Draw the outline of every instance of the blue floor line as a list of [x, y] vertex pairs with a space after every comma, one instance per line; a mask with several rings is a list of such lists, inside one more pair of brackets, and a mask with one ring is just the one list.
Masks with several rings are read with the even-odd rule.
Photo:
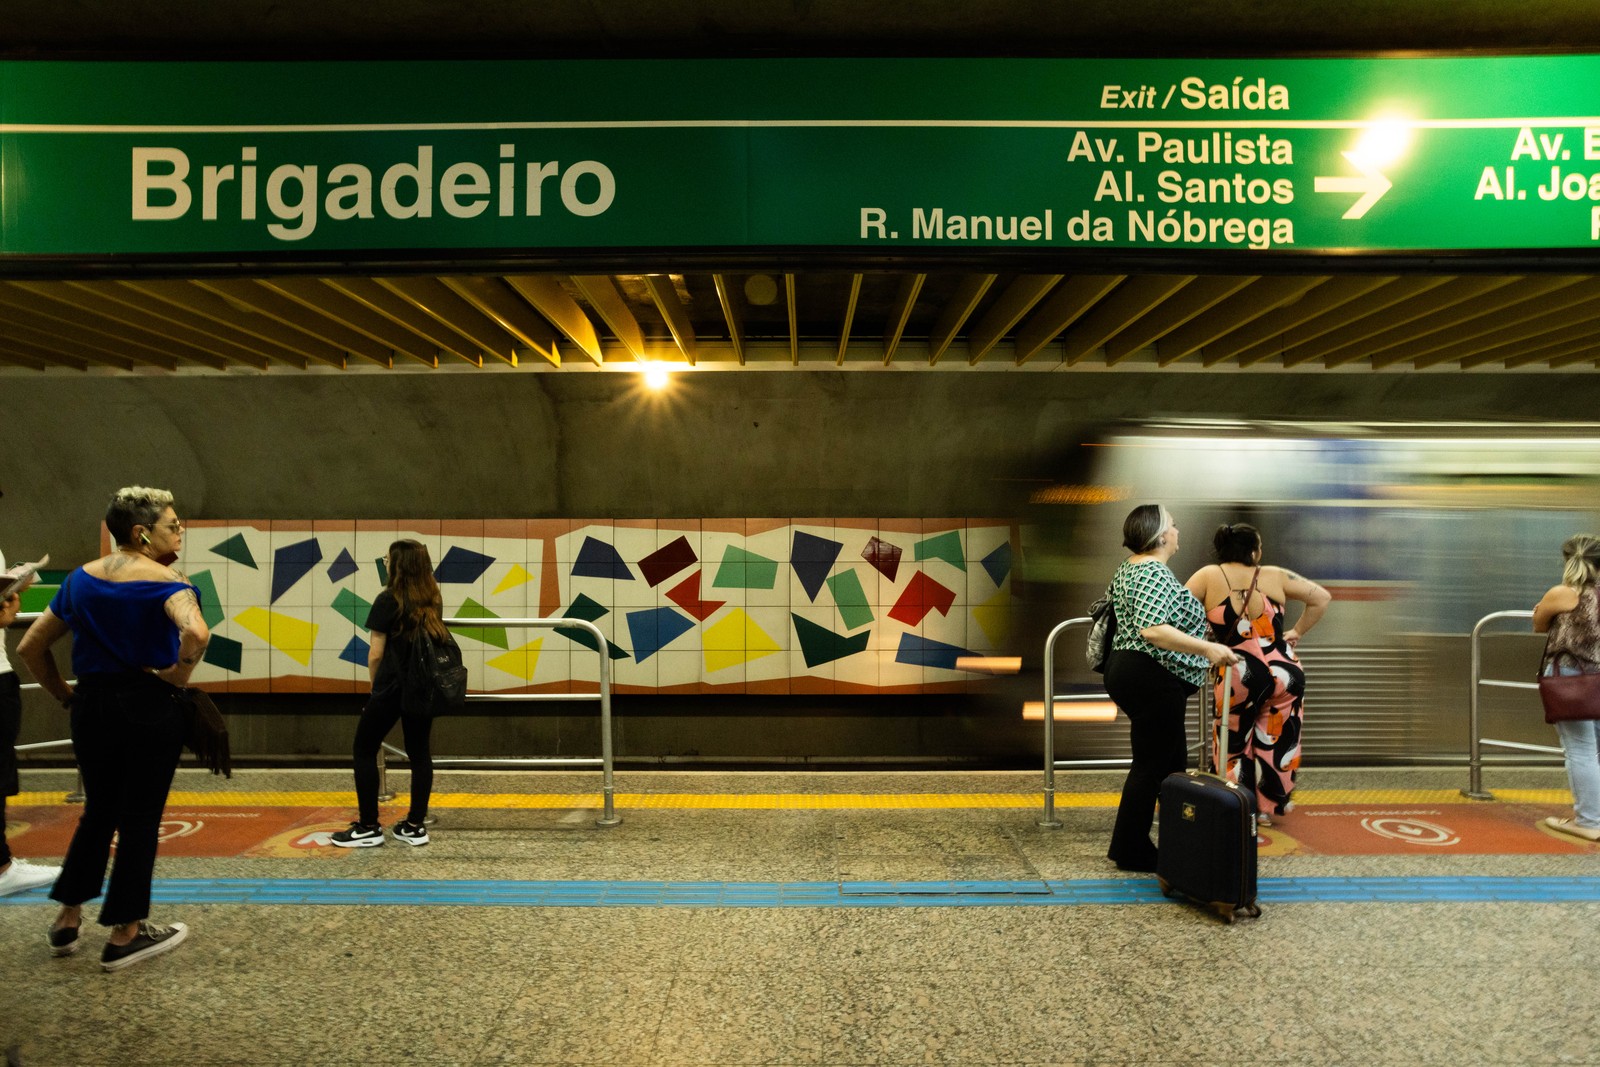
[[[204, 904], [408, 906], [775, 908], [780, 907], [974, 907], [1160, 903], [1165, 899], [1153, 879], [1093, 879], [1033, 881], [720, 883], [696, 882], [305, 879], [218, 879], [158, 879], [153, 885], [153, 901], [163, 904]], [[1509, 902], [1568, 903], [1600, 901], [1600, 877], [1301, 877], [1260, 879], [1258, 900], [1262, 905], [1329, 902], [1402, 903]], [[40, 889], [0, 898], [0, 905], [37, 905], [45, 902], [47, 890]]]

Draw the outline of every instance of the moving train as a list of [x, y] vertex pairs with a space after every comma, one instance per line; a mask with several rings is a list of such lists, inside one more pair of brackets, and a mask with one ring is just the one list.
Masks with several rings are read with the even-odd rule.
[[[1324, 620], [1299, 648], [1308, 676], [1304, 756], [1307, 764], [1452, 761], [1464, 757], [1469, 742], [1470, 634], [1484, 615], [1529, 607], [1561, 576], [1560, 544], [1571, 534], [1600, 528], [1600, 424], [1315, 423], [1177, 419], [1119, 428], [1076, 446], [1060, 465], [1087, 480], [1040, 485], [1032, 494], [1023, 550], [1024, 573], [1038, 584], [1023, 597], [1036, 621], [1062, 611], [1080, 615], [1122, 557], [1120, 524], [1132, 505], [1164, 502], [1180, 521], [1183, 548], [1171, 563], [1180, 580], [1211, 561], [1211, 535], [1220, 523], [1247, 521], [1262, 530], [1265, 561], [1289, 567], [1325, 585], [1336, 598]], [[1532, 692], [1480, 689], [1486, 736], [1532, 744], [1555, 744]], [[1542, 645], [1523, 620], [1497, 620], [1483, 629], [1484, 678], [1531, 681]], [[1125, 726], [1063, 728], [1060, 751], [1083, 759], [1125, 753]], [[1057, 657], [1070, 688], [1093, 688], [1077, 641]]]

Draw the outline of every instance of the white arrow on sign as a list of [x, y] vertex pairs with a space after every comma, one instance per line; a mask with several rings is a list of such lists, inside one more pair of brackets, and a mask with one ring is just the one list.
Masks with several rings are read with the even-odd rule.
[[1361, 173], [1362, 177], [1320, 176], [1315, 177], [1314, 190], [1319, 193], [1358, 193], [1362, 194], [1343, 215], [1343, 219], [1360, 219], [1392, 187], [1392, 183], [1372, 165], [1364, 161], [1357, 152], [1342, 152], [1343, 156]]

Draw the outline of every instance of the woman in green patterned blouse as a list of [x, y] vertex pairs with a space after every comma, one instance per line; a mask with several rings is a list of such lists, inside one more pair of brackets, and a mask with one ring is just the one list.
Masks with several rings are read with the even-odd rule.
[[1188, 763], [1185, 712], [1188, 697], [1204, 682], [1210, 666], [1238, 663], [1238, 655], [1225, 645], [1210, 641], [1203, 607], [1170, 570], [1168, 562], [1179, 549], [1179, 529], [1169, 512], [1161, 505], [1149, 504], [1135, 508], [1125, 519], [1123, 543], [1132, 554], [1115, 572], [1110, 591], [1118, 625], [1105, 671], [1106, 691], [1131, 721], [1132, 765], [1124, 785], [1108, 856], [1122, 870], [1155, 871], [1157, 850], [1149, 838], [1161, 782], [1170, 774], [1183, 771]]

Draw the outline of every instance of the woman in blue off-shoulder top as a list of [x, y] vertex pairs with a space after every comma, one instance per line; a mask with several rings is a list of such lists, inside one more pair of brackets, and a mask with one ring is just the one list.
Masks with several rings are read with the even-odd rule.
[[[210, 641], [195, 588], [169, 566], [181, 552], [183, 527], [166, 490], [132, 486], [116, 491], [104, 519], [116, 547], [111, 554], [73, 571], [18, 645], [18, 654], [42, 687], [70, 709], [72, 741], [84, 785], [85, 806], [51, 895], [62, 907], [48, 934], [53, 955], [67, 956], [78, 950], [83, 903], [101, 895], [110, 859], [110, 879], [97, 921], [112, 929], [102, 953], [103, 970], [118, 970], [176, 947], [189, 932], [182, 922], [165, 925], [147, 922], [160, 822], [184, 740], [184, 717], [176, 699]], [[69, 632], [73, 635], [72, 663], [78, 684], [74, 692], [61, 675], [50, 647]]]

